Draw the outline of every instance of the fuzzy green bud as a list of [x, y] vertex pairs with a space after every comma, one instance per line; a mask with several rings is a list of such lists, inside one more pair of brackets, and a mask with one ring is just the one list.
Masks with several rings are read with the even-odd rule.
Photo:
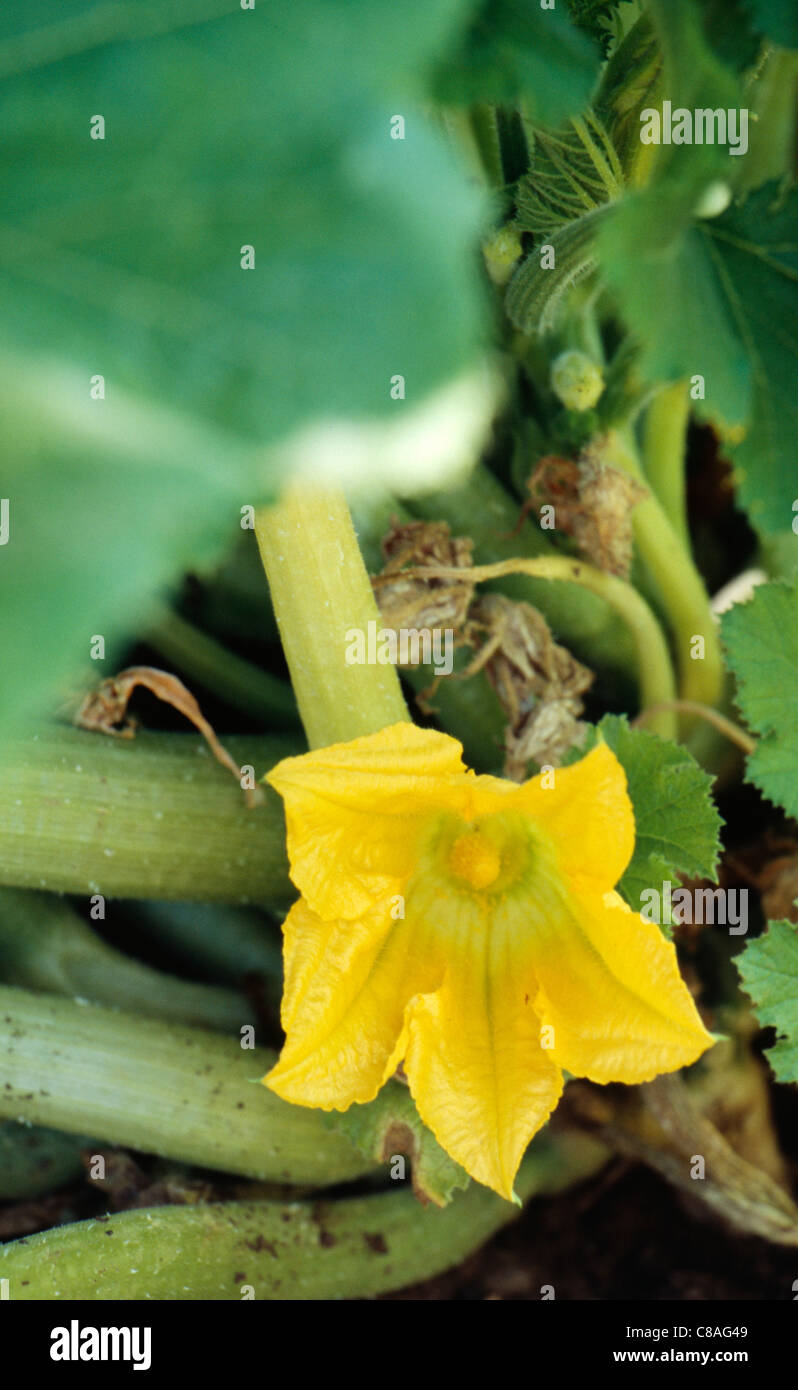
[[600, 367], [585, 353], [576, 349], [570, 349], [560, 354], [552, 364], [550, 378], [552, 388], [560, 401], [569, 409], [581, 412], [593, 408], [604, 390], [604, 378]]
[[489, 238], [484, 243], [482, 248], [488, 273], [493, 283], [500, 287], [506, 285], [516, 264], [523, 252], [522, 244], [518, 233], [510, 223], [501, 227]]

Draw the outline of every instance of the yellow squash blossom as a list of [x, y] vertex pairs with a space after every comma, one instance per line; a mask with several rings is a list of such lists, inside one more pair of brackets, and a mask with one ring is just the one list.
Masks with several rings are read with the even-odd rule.
[[401, 1062], [419, 1113], [445, 1150], [479, 1181], [512, 1199], [515, 1174], [528, 1142], [546, 1121], [562, 1093], [562, 1070], [600, 1082], [640, 1083], [694, 1061], [712, 1043], [678, 970], [675, 951], [656, 926], [630, 910], [613, 889], [631, 860], [635, 823], [622, 766], [603, 742], [577, 764], [520, 785], [465, 769], [461, 745], [447, 735], [401, 723], [375, 734], [282, 761], [267, 778], [284, 798], [291, 875], [301, 894], [284, 927], [285, 988], [281, 1013], [287, 1042], [265, 1085], [290, 1102], [329, 1110], [371, 1100]]

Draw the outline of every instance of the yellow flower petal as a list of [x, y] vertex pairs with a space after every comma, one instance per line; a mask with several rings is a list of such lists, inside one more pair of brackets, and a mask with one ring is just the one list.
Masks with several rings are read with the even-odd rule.
[[566, 895], [547, 894], [535, 909], [535, 970], [540, 988], [534, 1004], [544, 1023], [553, 1027], [553, 1058], [570, 1073], [600, 1082], [640, 1083], [694, 1062], [712, 1043], [679, 971], [675, 948], [663, 936], [659, 927], [632, 912], [617, 893], [608, 893], [602, 898], [583, 885], [579, 890], [573, 883]]
[[541, 1025], [534, 1009], [535, 984], [528, 945], [514, 929], [498, 929], [480, 904], [476, 902], [460, 908], [459, 941], [450, 944], [445, 981], [439, 991], [412, 999], [407, 1011], [407, 1046], [403, 1065], [420, 1115], [444, 1149], [476, 1179], [512, 1200], [514, 1178], [528, 1142], [550, 1115], [562, 1091], [562, 1076], [550, 1053], [541, 1048]]
[[369, 911], [376, 902], [389, 896], [414, 866], [419, 828], [431, 810], [468, 808], [476, 778], [463, 767], [461, 745], [446, 735], [402, 722], [369, 736], [281, 761], [267, 777], [285, 801], [288, 851], [292, 878], [311, 908], [325, 918], [355, 918]]
[[351, 1103], [371, 1100], [398, 1064], [397, 1045], [402, 1032], [405, 1004], [416, 991], [438, 987], [444, 970], [438, 954], [423, 938], [422, 930], [412, 930], [407, 921], [393, 920], [385, 903], [359, 920], [324, 922], [301, 901], [294, 906], [285, 922], [285, 984], [281, 1018], [288, 1037], [278, 1062], [263, 1082], [287, 1101], [327, 1109], [346, 1109]]
[[538, 776], [518, 788], [511, 802], [513, 809], [521, 809], [531, 816], [555, 846], [558, 862], [563, 873], [593, 880], [608, 889], [615, 886], [627, 868], [633, 853], [635, 836], [634, 813], [628, 793], [624, 769], [612, 750], [603, 741], [577, 763], [554, 771], [554, 786], [544, 785], [544, 776]]

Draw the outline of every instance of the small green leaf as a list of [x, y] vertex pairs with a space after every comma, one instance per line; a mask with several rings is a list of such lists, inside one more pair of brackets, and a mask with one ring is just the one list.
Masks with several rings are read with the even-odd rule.
[[468, 1187], [468, 1174], [441, 1148], [432, 1134], [421, 1121], [408, 1088], [393, 1079], [384, 1086], [374, 1101], [367, 1104], [354, 1104], [345, 1112], [326, 1115], [327, 1123], [343, 1132], [360, 1152], [378, 1162], [391, 1164], [398, 1156], [406, 1155], [411, 1161], [413, 1191], [424, 1203], [431, 1202], [440, 1207], [446, 1206], [456, 1190]]
[[675, 883], [680, 873], [714, 880], [718, 857], [721, 820], [711, 795], [712, 780], [684, 748], [641, 729], [631, 729], [624, 717], [606, 716], [597, 724], [593, 740], [600, 734], [624, 766], [635, 817], [636, 837], [633, 858], [618, 887], [623, 897], [635, 911], [641, 911], [642, 893], [653, 888], [661, 893], [663, 882], [670, 880]]
[[747, 764], [747, 776], [769, 800], [782, 807], [791, 815], [798, 815], [798, 582], [759, 585], [750, 601], [734, 606], [722, 619], [722, 634], [728, 655], [728, 663], [737, 680], [737, 703], [747, 723], [760, 739]]
[[774, 1027], [779, 1035], [777, 1043], [765, 1052], [776, 1079], [782, 1082], [798, 1082], [798, 927], [785, 920], [770, 923], [763, 935], [747, 943], [735, 960], [744, 989], [751, 999], [760, 1025]]

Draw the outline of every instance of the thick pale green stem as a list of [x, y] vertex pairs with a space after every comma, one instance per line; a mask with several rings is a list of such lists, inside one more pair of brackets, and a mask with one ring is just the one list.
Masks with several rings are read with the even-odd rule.
[[689, 552], [689, 540], [685, 504], [685, 467], [686, 435], [689, 416], [689, 397], [687, 380], [683, 380], [664, 387], [655, 394], [646, 412], [643, 430], [643, 470], [646, 482], [654, 492], [681, 542], [683, 549]]
[[[130, 741], [56, 725], [6, 748], [0, 761], [0, 883], [8, 886], [104, 896], [286, 905], [292, 894], [286, 871], [284, 818], [279, 798], [266, 787], [262, 804], [250, 810], [233, 778], [214, 759], [203, 740], [193, 735], [140, 733]], [[252, 765], [258, 779], [284, 755], [303, 751], [300, 742], [247, 737], [225, 740], [237, 763]]]
[[289, 489], [279, 503], [256, 514], [256, 533], [299, 709], [310, 747], [321, 747], [365, 735], [409, 717], [394, 666], [347, 663], [352, 630], [367, 635], [369, 622], [379, 625], [379, 614], [343, 494], [336, 491], [298, 485]]
[[0, 1119], [19, 1119], [73, 1133], [90, 1133], [100, 1140], [247, 1177], [296, 1184], [330, 1185], [360, 1176], [372, 1167], [341, 1135], [327, 1128], [321, 1112], [285, 1103], [258, 1082], [276, 1059], [266, 1048], [243, 1048], [238, 1040], [77, 1002], [0, 986]]
[[[533, 559], [519, 558], [491, 565], [477, 566], [468, 572], [478, 583], [501, 578], [506, 575], [519, 573], [547, 580], [558, 580], [580, 585], [604, 598], [627, 623], [635, 639], [638, 661], [638, 677], [642, 707], [669, 702], [675, 698], [673, 673], [666, 643], [656, 618], [638, 592], [626, 582], [582, 562], [561, 556]], [[667, 709], [651, 716], [649, 726], [664, 737], [676, 737], [676, 721], [673, 713]], [[425, 575], [447, 578], [462, 577], [462, 570], [433, 566], [406, 571], [421, 577]]]
[[237, 1033], [243, 1024], [256, 1022], [250, 1003], [238, 991], [183, 980], [149, 967], [104, 943], [65, 901], [41, 894], [2, 888], [0, 892], [0, 979], [3, 983], [117, 1007], [147, 1016]]
[[[8, 1279], [9, 1300], [114, 1300], [135, 1298], [185, 1301], [258, 1299], [311, 1301], [370, 1297], [428, 1278], [455, 1265], [516, 1216], [516, 1208], [476, 1183], [443, 1210], [422, 1208], [405, 1185], [395, 1192], [328, 1202], [243, 1202], [122, 1212], [106, 1219], [64, 1227], [0, 1247], [0, 1278]], [[565, 1132], [536, 1139], [521, 1169], [515, 1186], [524, 1198], [560, 1191], [592, 1175], [606, 1163], [607, 1150], [586, 1136]]]

